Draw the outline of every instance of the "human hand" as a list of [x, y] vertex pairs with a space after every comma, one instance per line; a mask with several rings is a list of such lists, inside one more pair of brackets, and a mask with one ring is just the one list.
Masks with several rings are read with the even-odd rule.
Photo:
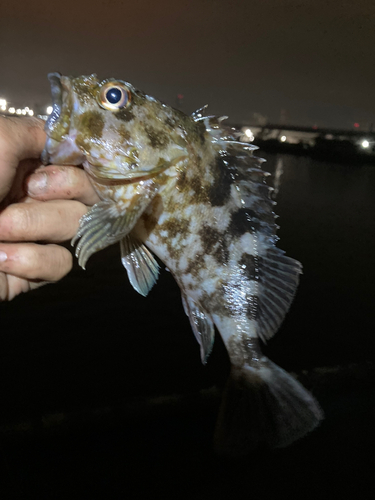
[[70, 251], [57, 244], [70, 239], [76, 234], [81, 216], [87, 211], [87, 207], [95, 203], [99, 200], [90, 182], [82, 169], [75, 167], [61, 167], [51, 166], [36, 169], [41, 163], [24, 159], [39, 157], [44, 146], [45, 136], [42, 126], [44, 122], [22, 123], [24, 119], [14, 119], [10, 122], [0, 116], [0, 200], [3, 199], [0, 219], [0, 300], [10, 300], [20, 293], [30, 290], [45, 283], [59, 280], [69, 272], [72, 266], [72, 257]]
[[26, 162], [23, 160], [32, 159], [38, 159], [43, 149], [46, 138], [43, 128], [44, 122], [36, 118], [16, 118], [0, 116], [0, 200], [3, 206], [10, 203], [10, 198], [20, 187], [20, 181], [27, 170], [33, 162]]

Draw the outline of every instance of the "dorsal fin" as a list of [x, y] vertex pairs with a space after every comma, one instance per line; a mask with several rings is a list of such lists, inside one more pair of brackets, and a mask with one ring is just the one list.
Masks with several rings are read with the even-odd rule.
[[[261, 169], [262, 159], [253, 156], [252, 152], [244, 149], [242, 145], [230, 144], [227, 149], [235, 164], [236, 188], [241, 200], [241, 208], [252, 222], [248, 225], [255, 230], [262, 241], [256, 260], [258, 285], [257, 299], [253, 314], [259, 325], [258, 334], [263, 341], [270, 339], [278, 330], [290, 307], [298, 285], [300, 272], [302, 274], [302, 265], [298, 261], [286, 256], [284, 251], [275, 246], [278, 240], [276, 233], [279, 228], [275, 221], [276, 217], [274, 211], [276, 203], [272, 198], [274, 188], [266, 184], [265, 179], [269, 174]], [[239, 150], [240, 154], [236, 154]]]
[[263, 341], [272, 337], [278, 329], [288, 311], [298, 286], [299, 276], [302, 272], [302, 266], [298, 261], [286, 256], [284, 251], [275, 246], [278, 239], [276, 232], [279, 227], [275, 222], [276, 217], [274, 210], [276, 203], [272, 198], [273, 187], [266, 184], [266, 177], [271, 175], [262, 169], [262, 163], [266, 160], [254, 156], [253, 151], [259, 149], [254, 144], [238, 141], [240, 134], [233, 129], [224, 126], [219, 119], [211, 117], [205, 117], [203, 122], [212, 138], [212, 143], [217, 146], [218, 154], [220, 158], [220, 168], [227, 168], [235, 188], [233, 197], [232, 220], [234, 215], [238, 217], [237, 224], [243, 224], [247, 227], [249, 232], [256, 232], [258, 238], [262, 243], [257, 250], [257, 255], [249, 255], [249, 268], [247, 272], [251, 275], [253, 266], [256, 276], [250, 277], [257, 280], [258, 284], [257, 298], [254, 302], [252, 313], [253, 319], [258, 321], [259, 328], [258, 332]]
[[205, 105], [192, 113], [191, 116], [194, 120], [194, 121], [198, 121], [202, 119], [205, 115], [206, 117], [206, 111], [208, 107], [208, 104]]

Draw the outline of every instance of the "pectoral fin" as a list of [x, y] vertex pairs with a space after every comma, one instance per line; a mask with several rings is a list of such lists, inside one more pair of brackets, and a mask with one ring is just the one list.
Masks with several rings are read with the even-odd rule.
[[89, 257], [96, 252], [110, 245], [119, 241], [127, 235], [132, 229], [143, 212], [147, 207], [157, 192], [158, 188], [151, 180], [142, 185], [137, 187], [137, 194], [133, 198], [130, 205], [126, 204], [127, 203], [102, 201], [93, 206], [91, 210], [81, 218], [78, 231], [72, 242], [72, 246], [79, 240], [76, 249], [76, 254], [80, 266], [84, 268]]
[[127, 271], [129, 280], [134, 289], [143, 296], [147, 296], [148, 293], [157, 280], [159, 272], [159, 266], [152, 254], [141, 242], [131, 235], [127, 235], [120, 241], [121, 253], [121, 259], [123, 264]]
[[213, 322], [209, 315], [203, 309], [203, 308], [190, 298], [183, 294], [182, 295], [182, 299], [185, 312], [189, 318], [191, 326], [197, 341], [200, 345], [201, 362], [205, 365], [212, 350], [215, 335]]

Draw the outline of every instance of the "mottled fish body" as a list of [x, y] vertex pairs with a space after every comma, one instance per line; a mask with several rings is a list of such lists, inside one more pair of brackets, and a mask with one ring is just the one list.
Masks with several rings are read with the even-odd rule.
[[232, 364], [231, 375], [225, 390], [216, 433], [216, 446], [219, 452], [230, 454], [245, 454], [261, 441], [273, 446], [285, 446], [315, 428], [323, 416], [314, 398], [292, 377], [262, 354], [259, 342], [269, 340], [278, 329], [294, 297], [302, 267], [300, 263], [288, 257], [275, 245], [277, 240], [274, 207], [265, 178], [268, 174], [261, 169], [262, 160], [253, 156], [253, 145], [239, 143], [236, 132], [223, 126], [221, 118], [206, 116], [204, 108], [188, 116], [142, 93], [127, 82], [111, 79], [100, 81], [95, 75], [73, 78], [50, 74], [54, 107], [45, 127], [48, 135], [44, 157], [46, 163], [83, 165], [101, 200], [81, 220], [80, 227], [73, 242], [77, 242], [76, 254], [83, 268], [91, 254], [120, 241], [122, 259], [132, 286], [145, 296], [158, 278], [158, 266], [152, 254], [157, 255], [172, 273], [181, 290], [184, 308], [200, 346], [202, 362], [206, 363], [214, 341], [214, 325], [218, 329], [226, 347]]

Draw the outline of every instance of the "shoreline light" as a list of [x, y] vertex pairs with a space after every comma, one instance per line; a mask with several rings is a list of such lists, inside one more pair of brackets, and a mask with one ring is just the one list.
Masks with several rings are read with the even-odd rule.
[[285, 142], [286, 140], [286, 136], [284, 135], [282, 136], [281, 136], [280, 140], [281, 142]]
[[250, 128], [249, 128], [245, 130], [244, 133], [246, 137], [249, 141], [250, 142], [252, 142], [254, 139], [255, 138], [253, 133]]
[[361, 144], [362, 147], [364, 148], [368, 148], [370, 144], [368, 140], [363, 140]]

